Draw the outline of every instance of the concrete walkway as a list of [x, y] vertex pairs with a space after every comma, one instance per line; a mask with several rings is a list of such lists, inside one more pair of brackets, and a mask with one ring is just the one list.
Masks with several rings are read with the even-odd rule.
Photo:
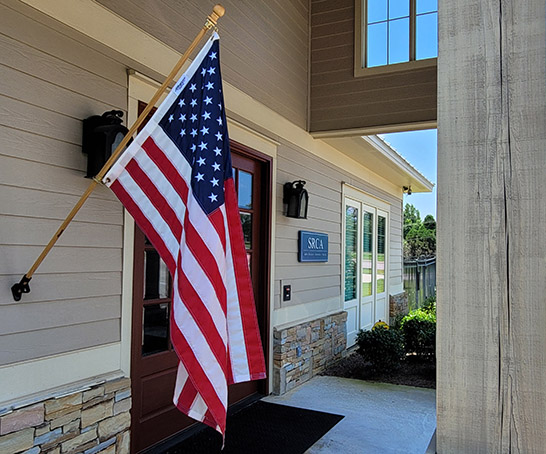
[[[307, 451], [307, 454], [425, 454], [436, 426], [435, 403], [435, 390], [428, 389], [367, 382], [359, 380], [322, 376], [318, 376], [281, 396], [267, 396], [263, 401], [344, 415], [344, 418]], [[297, 420], [293, 426], [297, 429]]]

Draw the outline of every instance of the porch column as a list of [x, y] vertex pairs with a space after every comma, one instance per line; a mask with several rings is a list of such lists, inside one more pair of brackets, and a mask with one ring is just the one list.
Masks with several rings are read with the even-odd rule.
[[438, 109], [438, 323], [437, 453], [483, 453], [544, 453], [546, 448], [546, 61], [545, 0], [440, 0], [439, 10]]

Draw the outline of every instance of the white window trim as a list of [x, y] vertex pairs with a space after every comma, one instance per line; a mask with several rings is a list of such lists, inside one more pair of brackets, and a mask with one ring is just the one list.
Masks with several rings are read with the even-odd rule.
[[365, 204], [373, 206], [382, 210], [390, 214], [390, 204], [381, 199], [368, 194], [357, 188], [348, 184], [349, 183], [343, 183], [342, 194], [344, 198], [347, 197], [360, 201]]

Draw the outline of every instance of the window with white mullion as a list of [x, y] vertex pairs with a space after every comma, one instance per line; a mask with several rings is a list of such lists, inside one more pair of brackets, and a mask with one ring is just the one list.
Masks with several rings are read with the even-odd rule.
[[370, 68], [395, 64], [436, 57], [437, 53], [437, 0], [363, 0], [363, 20], [362, 41], [364, 45], [364, 67]]

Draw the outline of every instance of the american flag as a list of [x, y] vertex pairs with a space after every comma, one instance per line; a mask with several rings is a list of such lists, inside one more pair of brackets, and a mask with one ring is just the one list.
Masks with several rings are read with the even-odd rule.
[[171, 341], [180, 360], [174, 393], [174, 405], [189, 416], [225, 433], [228, 396], [228, 384], [265, 378], [265, 364], [258, 326], [233, 177], [219, 63], [219, 40], [216, 32], [203, 48], [151, 119], [105, 176], [104, 181], [115, 193], [157, 250], [169, 269], [173, 280], [173, 307], [171, 319]]

